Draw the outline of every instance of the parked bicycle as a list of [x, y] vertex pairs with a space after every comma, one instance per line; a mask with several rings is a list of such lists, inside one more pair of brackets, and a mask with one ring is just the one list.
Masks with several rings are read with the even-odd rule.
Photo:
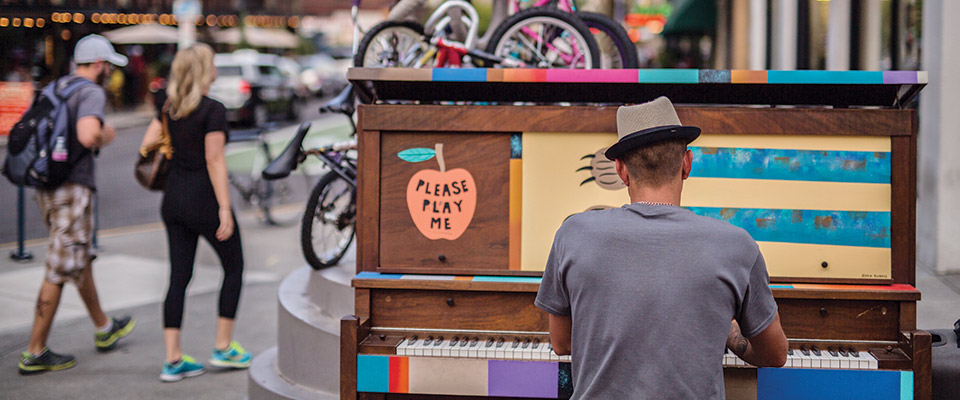
[[[411, 21], [402, 20], [403, 15], [391, 15], [394, 19], [382, 22], [367, 31], [357, 49], [354, 64], [359, 67], [437, 67], [458, 66], [466, 62], [482, 67], [574, 68], [587, 69], [601, 67], [598, 46], [589, 29], [580, 19], [556, 9], [541, 7], [524, 10], [509, 17], [495, 27], [488, 27], [495, 31], [484, 52], [477, 48], [479, 18], [475, 9], [469, 2], [462, 0], [447, 0], [434, 10], [424, 25]], [[422, 0], [401, 0], [395, 9], [400, 9], [402, 13], [414, 13], [423, 4]], [[463, 40], [455, 34], [458, 24], [467, 28]], [[358, 6], [360, 0], [353, 0]]]
[[252, 157], [249, 162], [249, 169], [244, 165], [243, 169], [232, 168], [228, 173], [228, 179], [231, 186], [235, 188], [245, 203], [258, 209], [258, 217], [265, 223], [272, 225], [286, 225], [294, 221], [295, 217], [289, 218], [275, 212], [275, 206], [285, 203], [291, 198], [292, 191], [287, 180], [270, 181], [263, 179], [260, 172], [264, 166], [273, 161], [268, 144], [263, 136], [263, 127], [239, 130], [232, 130], [229, 135], [228, 145], [236, 148], [238, 143], [247, 143], [252, 145]]
[[[311, 124], [305, 121], [299, 127], [293, 139], [281, 154], [263, 170], [262, 175], [265, 180], [283, 179], [309, 156], [314, 156], [323, 162], [329, 170], [312, 189], [302, 218], [301, 229], [301, 246], [304, 256], [313, 269], [317, 270], [336, 265], [345, 254], [355, 236], [356, 224], [357, 157], [355, 140], [309, 149], [302, 146]], [[355, 135], [356, 127], [352, 118], [354, 111], [353, 87], [349, 87], [321, 108], [321, 113], [333, 112], [345, 115], [349, 120]]]

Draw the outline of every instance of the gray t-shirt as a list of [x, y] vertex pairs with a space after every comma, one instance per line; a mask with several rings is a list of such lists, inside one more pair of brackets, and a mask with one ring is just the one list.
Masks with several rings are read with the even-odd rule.
[[[76, 122], [81, 118], [88, 116], [94, 116], [103, 122], [106, 99], [105, 93], [102, 87], [96, 84], [88, 84], [75, 91], [67, 100], [68, 115], [71, 117], [70, 146], [68, 151], [75, 159], [73, 167], [67, 181], [79, 184], [95, 190], [94, 159], [93, 153], [81, 145], [76, 137]], [[69, 75], [59, 80], [59, 90], [65, 87], [74, 80], [85, 78], [74, 75]]]
[[700, 216], [679, 207], [635, 203], [615, 209], [580, 213], [567, 219], [556, 234], [535, 303], [537, 307], [553, 315], [572, 317], [572, 370], [575, 399], [724, 399], [722, 358], [732, 318], [737, 318], [745, 337], [752, 337], [763, 331], [775, 319], [777, 307], [771, 292], [766, 267], [757, 245], [746, 231], [719, 220]]

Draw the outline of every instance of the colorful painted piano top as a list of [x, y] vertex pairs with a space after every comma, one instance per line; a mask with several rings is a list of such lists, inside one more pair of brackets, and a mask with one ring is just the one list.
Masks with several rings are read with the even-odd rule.
[[364, 87], [376, 100], [403, 100], [436, 101], [450, 100], [483, 101], [589, 102], [634, 103], [649, 100], [660, 95], [666, 95], [676, 103], [707, 104], [816, 105], [900, 107], [907, 104], [928, 82], [927, 71], [835, 71], [813, 70], [709, 70], [687, 69], [581, 70], [545, 69], [479, 69], [351, 68], [348, 73], [348, 80], [365, 83]]

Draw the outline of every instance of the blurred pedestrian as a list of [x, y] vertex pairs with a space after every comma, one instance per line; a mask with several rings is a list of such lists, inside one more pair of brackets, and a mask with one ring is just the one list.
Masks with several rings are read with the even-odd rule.
[[242, 283], [243, 260], [240, 235], [231, 207], [224, 150], [228, 132], [225, 106], [206, 96], [216, 76], [212, 49], [206, 44], [198, 43], [178, 52], [174, 59], [166, 99], [145, 133], [141, 149], [158, 142], [165, 125], [173, 148], [171, 166], [164, 189], [161, 213], [167, 232], [171, 269], [170, 280], [163, 308], [166, 357], [160, 377], [161, 381], [170, 382], [202, 374], [205, 366], [182, 352], [180, 337], [185, 291], [192, 276], [198, 239], [202, 236], [218, 253], [224, 273], [219, 299], [219, 314], [215, 344], [209, 363], [217, 367], [247, 368], [253, 358], [232, 337]]
[[124, 76], [123, 72], [119, 70], [114, 70], [110, 75], [107, 84], [107, 88], [110, 95], [113, 108], [115, 111], [122, 110], [124, 102], [123, 100]]
[[105, 94], [101, 86], [111, 70], [111, 64], [123, 67], [127, 61], [126, 57], [116, 53], [108, 40], [98, 35], [89, 35], [78, 41], [74, 52], [75, 72], [54, 82], [59, 91], [83, 79], [88, 82], [71, 94], [66, 101], [68, 117], [76, 128], [70, 132], [68, 154], [74, 160], [70, 174], [65, 183], [52, 190], [36, 190], [36, 198], [50, 233], [45, 275], [37, 300], [33, 327], [27, 351], [22, 353], [18, 366], [20, 374], [27, 374], [71, 368], [77, 363], [72, 355], [55, 353], [46, 347], [51, 325], [59, 304], [64, 283], [70, 281], [75, 283], [96, 330], [94, 337], [96, 350], [105, 351], [115, 348], [117, 341], [130, 333], [136, 323], [131, 317], [109, 318], [102, 311], [92, 273], [92, 261], [94, 257], [92, 246], [93, 218], [92, 205], [95, 186], [94, 152], [109, 144], [115, 137], [115, 128], [104, 122]]

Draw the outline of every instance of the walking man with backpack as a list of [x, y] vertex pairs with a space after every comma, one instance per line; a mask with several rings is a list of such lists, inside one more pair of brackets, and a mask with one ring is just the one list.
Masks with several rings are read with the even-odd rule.
[[[62, 168], [65, 179], [57, 185], [58, 179], [49, 179], [43, 184], [33, 184], [26, 178], [26, 184], [37, 187], [36, 198], [50, 233], [45, 275], [37, 300], [33, 327], [27, 351], [23, 352], [18, 366], [21, 375], [70, 368], [76, 364], [74, 356], [55, 353], [45, 346], [54, 316], [59, 304], [64, 283], [74, 282], [96, 328], [94, 337], [97, 350], [104, 351], [114, 349], [117, 341], [130, 333], [135, 325], [132, 317], [108, 318], [101, 308], [92, 273], [93, 194], [95, 189], [94, 168], [94, 153], [111, 142], [116, 134], [115, 129], [103, 121], [106, 96], [101, 85], [109, 74], [113, 65], [124, 67], [127, 62], [126, 57], [116, 53], [108, 40], [98, 35], [89, 35], [77, 42], [74, 54], [75, 72], [51, 83], [53, 91], [44, 90], [41, 96], [52, 95], [66, 107], [66, 140], [53, 117], [47, 127], [47, 137], [54, 137], [53, 143], [38, 152], [39, 158], [50, 157], [45, 163], [50, 167], [32, 167], [28, 169], [33, 177]], [[66, 167], [55, 167], [58, 161]]]

